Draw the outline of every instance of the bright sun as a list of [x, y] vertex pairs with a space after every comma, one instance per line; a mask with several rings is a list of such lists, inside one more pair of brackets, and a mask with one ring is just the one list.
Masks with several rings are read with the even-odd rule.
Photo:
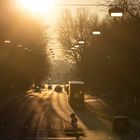
[[53, 6], [52, 5], [52, 4], [56, 4], [56, 0], [19, 0], [20, 5], [25, 8], [25, 9], [35, 13], [43, 13], [43, 14], [52, 12], [53, 11], [55, 7]]

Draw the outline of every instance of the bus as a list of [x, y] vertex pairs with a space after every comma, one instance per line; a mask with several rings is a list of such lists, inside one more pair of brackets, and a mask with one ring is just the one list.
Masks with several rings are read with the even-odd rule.
[[85, 83], [82, 81], [69, 81], [69, 87], [68, 100], [71, 105], [75, 105], [77, 107], [81, 107], [79, 106], [84, 105], [84, 93], [85, 95], [84, 91], [85, 93], [84, 89]]

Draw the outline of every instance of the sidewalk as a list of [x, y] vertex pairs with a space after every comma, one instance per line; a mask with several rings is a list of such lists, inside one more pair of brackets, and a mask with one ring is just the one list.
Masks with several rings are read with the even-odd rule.
[[[94, 111], [95, 112], [97, 113], [95, 114], [100, 116], [98, 117], [102, 117], [108, 119], [114, 118], [113, 117], [113, 116], [122, 114], [123, 116], [122, 112], [122, 108], [121, 110], [120, 108], [121, 112], [117, 111], [120, 109], [117, 109], [117, 110], [113, 108], [113, 105], [109, 104], [102, 99], [100, 99], [97, 101], [95, 97], [90, 95], [85, 95], [85, 101], [89, 108], [90, 109]], [[140, 120], [135, 119], [130, 116], [128, 116], [130, 119], [130, 123], [131, 123], [133, 128], [135, 129], [136, 133], [140, 135]], [[112, 114], [111, 115], [111, 116], [108, 115]], [[124, 113], [125, 115], [125, 112]]]
[[139, 137], [140, 137], [140, 121], [132, 119], [130, 121], [134, 130]]

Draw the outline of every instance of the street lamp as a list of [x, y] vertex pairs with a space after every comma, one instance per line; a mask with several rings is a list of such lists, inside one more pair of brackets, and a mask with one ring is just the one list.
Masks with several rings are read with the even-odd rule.
[[73, 46], [76, 48], [77, 48], [81, 47], [78, 45]]
[[26, 50], [30, 49], [26, 47], [27, 48], [23, 48]]
[[109, 9], [109, 14], [113, 17], [122, 17], [124, 13], [124, 9], [121, 8], [117, 6]]
[[81, 40], [77, 43], [82, 44], [86, 43], [85, 42], [84, 40]]
[[100, 35], [101, 33], [101, 31], [97, 30], [95, 31], [93, 31], [92, 34], [95, 35]]
[[76, 48], [72, 47], [71, 50], [76, 50]]
[[83, 40], [79, 40], [78, 44], [79, 42], [79, 46], [80, 52], [83, 52], [83, 48], [84, 50], [83, 46], [85, 43], [85, 41]]
[[8, 44], [12, 41], [7, 40], [5, 40], [4, 43]]
[[17, 47], [19, 47], [19, 48], [24, 46], [22, 44], [18, 44]]

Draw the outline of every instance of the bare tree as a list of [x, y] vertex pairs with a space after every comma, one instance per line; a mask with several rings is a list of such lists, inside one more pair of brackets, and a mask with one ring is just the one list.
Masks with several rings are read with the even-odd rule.
[[103, 3], [109, 7], [116, 6], [117, 6], [124, 9], [125, 15], [125, 16], [129, 16], [128, 15], [132, 18], [137, 19], [135, 20], [140, 20], [140, 1], [138, 0], [104, 0], [105, 3]]
[[[90, 13], [90, 11], [84, 8], [77, 8], [75, 14], [74, 14], [67, 9], [64, 11], [63, 12], [61, 18], [60, 16], [59, 27], [59, 35], [58, 39], [64, 48], [66, 52], [67, 53], [73, 56], [76, 61], [77, 65], [79, 66], [81, 62], [83, 53], [84, 50], [89, 47], [92, 47], [93, 43], [93, 38], [92, 31], [96, 29], [99, 29], [99, 26], [100, 22], [98, 16], [94, 14], [94, 15]], [[72, 51], [71, 47], [72, 48], [81, 40], [83, 40], [85, 43], [77, 49], [73, 49]]]

